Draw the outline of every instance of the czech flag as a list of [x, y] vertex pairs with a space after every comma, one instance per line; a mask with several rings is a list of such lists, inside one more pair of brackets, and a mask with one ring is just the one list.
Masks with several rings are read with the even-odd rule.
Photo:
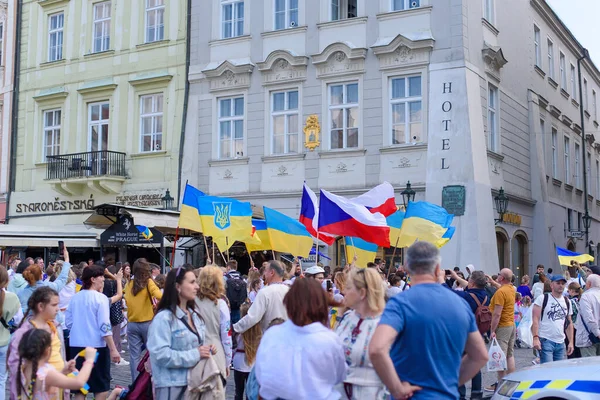
[[305, 227], [298, 221], [270, 208], [264, 207], [264, 212], [269, 240], [271, 245], [271, 249], [277, 251], [290, 254], [304, 258], [308, 257], [314, 243], [312, 237]]
[[255, 231], [252, 236], [256, 240], [247, 240], [245, 243], [248, 251], [250, 252], [254, 251], [271, 250], [271, 246], [269, 236], [267, 229], [267, 224], [265, 220], [256, 219], [252, 219], [252, 224]]
[[153, 237], [153, 234], [148, 227], [140, 225], [136, 225], [136, 227], [141, 234], [144, 239], [149, 240]]
[[199, 198], [205, 196], [203, 192], [188, 184], [186, 184], [183, 197], [178, 225], [180, 227], [198, 232], [202, 232], [202, 223], [199, 210]]
[[403, 236], [413, 237], [421, 241], [426, 241], [434, 244], [445, 235], [452, 222], [454, 215], [448, 213], [443, 207], [427, 202], [422, 201], [418, 202], [410, 202], [407, 207], [401, 229], [401, 240]]
[[[306, 227], [308, 231], [313, 237], [317, 238], [318, 220], [319, 209], [316, 195], [304, 182], [299, 221]], [[335, 236], [329, 235], [320, 231], [319, 234], [318, 239], [331, 246], [335, 241]]]
[[318, 226], [318, 231], [329, 233], [334, 235], [358, 237], [370, 243], [373, 243], [385, 247], [390, 247], [389, 235], [390, 229], [387, 224], [385, 217], [379, 213], [373, 214], [363, 205], [354, 202], [340, 196], [335, 195], [324, 190], [321, 190], [320, 201], [320, 208]]
[[351, 263], [355, 255], [357, 258], [355, 265], [360, 268], [366, 268], [368, 262], [374, 262], [378, 248], [377, 244], [369, 243], [357, 237], [345, 237], [345, 242], [347, 251], [348, 263]]
[[576, 261], [579, 263], [592, 262], [594, 261], [594, 257], [588, 254], [577, 253], [566, 249], [557, 247], [556, 249], [560, 265], [566, 266], [570, 266], [572, 261]]
[[373, 213], [381, 213], [386, 217], [391, 215], [397, 211], [397, 207], [395, 201], [394, 188], [390, 183], [384, 182], [358, 197], [351, 199], [354, 202], [365, 206]]

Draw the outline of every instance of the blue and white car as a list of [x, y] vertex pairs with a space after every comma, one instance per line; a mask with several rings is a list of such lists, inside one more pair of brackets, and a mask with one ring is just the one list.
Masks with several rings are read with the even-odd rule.
[[523, 399], [532, 400], [555, 400], [559, 399], [572, 400], [600, 400], [600, 357], [590, 357], [553, 362], [526, 368], [506, 376], [498, 386], [497, 390], [491, 400]]

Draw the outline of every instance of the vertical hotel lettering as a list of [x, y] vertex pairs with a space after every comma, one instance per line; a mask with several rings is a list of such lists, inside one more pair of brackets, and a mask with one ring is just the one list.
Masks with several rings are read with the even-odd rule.
[[[444, 132], [449, 131], [449, 127], [451, 123], [451, 119], [449, 118], [449, 114], [452, 109], [452, 105], [451, 101], [447, 100], [443, 102], [441, 107], [443, 112], [446, 113], [442, 121], [442, 125]], [[452, 82], [447, 82], [443, 84], [443, 95], [452, 93]], [[442, 138], [442, 151], [446, 151], [450, 150], [450, 138]], [[448, 165], [445, 157], [441, 157], [441, 170], [449, 169], [449, 165]], [[448, 118], [445, 118], [447, 114]]]

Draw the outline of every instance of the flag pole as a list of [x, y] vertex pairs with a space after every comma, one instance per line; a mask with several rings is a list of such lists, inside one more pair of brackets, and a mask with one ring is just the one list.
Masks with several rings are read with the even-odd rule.
[[207, 243], [207, 237], [203, 235], [203, 240], [204, 244], [207, 257], [209, 257], [209, 251]]
[[277, 259], [275, 258], [275, 254], [273, 249], [271, 249], [273, 260]]
[[174, 259], [176, 248], [176, 244], [178, 240], [179, 226], [177, 226], [176, 229], [175, 238], [173, 244], [173, 248], [170, 263], [168, 263], [172, 266]]
[[214, 264], [216, 260], [215, 259], [215, 245], [214, 240], [211, 239], [212, 243], [212, 258], [211, 260], [213, 264]]
[[346, 238], [344, 235], [343, 239], [344, 243], [344, 249], [346, 261], [346, 264], [350, 265], [350, 262], [348, 258], [348, 254], [347, 247]]
[[389, 277], [391, 269], [394, 262], [395, 255], [397, 248], [399, 240], [399, 236], [398, 236], [395, 244], [392, 256], [391, 263], [392, 265], [389, 266], [388, 269], [387, 278], [389, 281]]
[[316, 264], [318, 264], [319, 260], [319, 232], [317, 229], [316, 242]]
[[351, 245], [353, 247], [353, 251], [354, 253], [353, 258], [356, 257], [356, 248], [353, 242], [353, 237], [350, 237]]
[[231, 261], [230, 260], [229, 247], [228, 241], [228, 237], [226, 236], [227, 256], [227, 262]]

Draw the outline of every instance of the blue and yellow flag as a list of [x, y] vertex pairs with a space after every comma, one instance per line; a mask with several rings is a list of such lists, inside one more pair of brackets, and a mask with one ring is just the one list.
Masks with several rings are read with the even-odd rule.
[[252, 235], [252, 212], [250, 203], [246, 202], [241, 202], [234, 199], [214, 196], [202, 196], [197, 198], [199, 215], [202, 226], [202, 233], [206, 236], [211, 236], [218, 245], [221, 252], [225, 251], [237, 241], [243, 241]]
[[434, 244], [439, 248], [441, 248], [447, 244], [452, 238], [455, 232], [456, 228], [451, 226], [447, 230], [440, 240], [439, 240]]
[[149, 240], [153, 237], [153, 234], [149, 228], [145, 226], [140, 225], [136, 225], [136, 227], [141, 234], [144, 239]]
[[407, 235], [401, 236], [401, 230], [402, 226], [405, 216], [405, 211], [399, 210], [386, 218], [387, 223], [390, 228], [390, 243], [391, 247], [396, 247], [401, 248], [408, 247], [414, 243], [418, 239]]
[[312, 237], [308, 232], [305, 226], [298, 221], [272, 209], [264, 207], [264, 212], [268, 234], [272, 250], [292, 254], [293, 256], [308, 257], [311, 249], [314, 243]]
[[588, 254], [577, 253], [566, 249], [557, 247], [556, 250], [560, 265], [566, 266], [570, 266], [572, 261], [576, 261], [579, 263], [592, 262], [594, 261], [594, 257]]
[[401, 238], [406, 237], [414, 238], [420, 241], [426, 241], [432, 243], [437, 243], [446, 233], [452, 222], [454, 215], [448, 213], [445, 209], [440, 206], [427, 202], [419, 201], [421, 202], [410, 202], [407, 207], [401, 227]]
[[202, 222], [200, 218], [198, 198], [205, 196], [205, 194], [196, 188], [186, 183], [186, 186], [183, 197], [180, 214], [178, 225], [181, 228], [192, 230], [198, 232], [202, 232]]
[[347, 251], [348, 263], [351, 263], [355, 255], [357, 258], [355, 265], [360, 268], [367, 268], [367, 263], [375, 261], [374, 260], [378, 249], [378, 245], [364, 241], [365, 240], [355, 237], [345, 237], [345, 243]]
[[245, 241], [246, 246], [248, 251], [250, 252], [254, 251], [271, 250], [271, 245], [269, 235], [267, 229], [267, 224], [265, 220], [253, 219], [252, 224], [254, 231], [251, 239]]

